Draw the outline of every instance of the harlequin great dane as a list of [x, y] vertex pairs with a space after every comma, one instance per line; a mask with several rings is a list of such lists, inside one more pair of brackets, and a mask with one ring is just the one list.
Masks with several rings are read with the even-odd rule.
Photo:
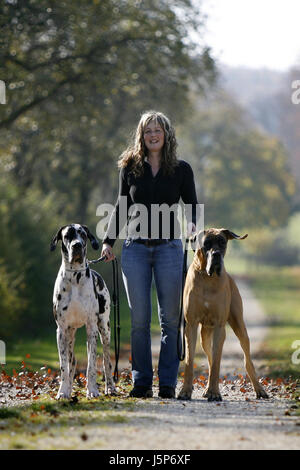
[[55, 282], [53, 298], [53, 311], [57, 327], [57, 341], [61, 373], [61, 382], [56, 398], [71, 398], [72, 386], [76, 365], [74, 350], [75, 334], [77, 329], [85, 325], [87, 333], [87, 351], [88, 355], [87, 376], [87, 397], [91, 398], [99, 396], [96, 380], [97, 376], [96, 367], [97, 341], [99, 333], [103, 347], [103, 357], [105, 376], [105, 394], [115, 393], [115, 388], [112, 376], [112, 367], [110, 359], [110, 326], [109, 322], [110, 308], [110, 298], [108, 290], [101, 276], [95, 271], [89, 268], [86, 259], [88, 238], [96, 251], [99, 247], [99, 243], [89, 230], [87, 226], [78, 224], [72, 224], [61, 227], [51, 241], [50, 250], [55, 250], [57, 243], [61, 240], [62, 263]]
[[236, 239], [241, 240], [248, 236], [241, 237], [226, 229], [219, 229], [211, 228], [198, 234], [197, 246], [193, 261], [188, 270], [184, 291], [183, 302], [186, 324], [185, 335], [187, 346], [186, 362], [184, 373], [184, 383], [178, 397], [184, 400], [191, 398], [193, 385], [193, 365], [198, 325], [201, 324], [201, 344], [207, 356], [209, 365], [209, 373], [208, 386], [204, 393], [204, 397], [208, 398], [208, 401], [222, 401], [219, 389], [219, 375], [222, 350], [225, 337], [225, 326], [228, 321], [239, 340], [244, 353], [245, 361], [245, 367], [256, 393], [257, 398], [268, 398], [267, 394], [257, 379], [254, 367], [250, 355], [250, 343], [243, 317], [243, 309], [242, 300], [235, 282], [225, 269], [223, 261], [226, 251], [228, 240]]

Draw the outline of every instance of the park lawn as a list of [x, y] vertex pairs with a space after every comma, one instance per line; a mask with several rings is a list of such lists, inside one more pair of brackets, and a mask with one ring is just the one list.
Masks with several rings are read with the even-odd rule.
[[[277, 267], [265, 269], [265, 270], [252, 277], [251, 282], [252, 287], [257, 297], [261, 302], [270, 321], [270, 330], [266, 340], [265, 349], [264, 353], [273, 376], [286, 376], [290, 375], [296, 378], [300, 378], [300, 364], [293, 363], [292, 356], [299, 347], [291, 347], [296, 340], [300, 341], [300, 267]], [[300, 352], [296, 355], [300, 358]]]
[[[300, 364], [293, 364], [292, 357], [296, 350], [291, 347], [295, 340], [300, 341], [300, 266], [288, 267], [247, 265], [244, 261], [240, 264], [235, 259], [225, 267], [231, 274], [243, 276], [250, 284], [257, 298], [261, 303], [265, 311], [269, 325], [269, 332], [266, 338], [261, 354], [262, 359], [266, 360], [268, 375], [272, 377], [286, 377], [290, 376], [300, 379]], [[296, 355], [300, 358], [300, 352]]]
[[[30, 338], [26, 337], [8, 340], [6, 342], [6, 364], [2, 366], [6, 373], [12, 374], [14, 369], [19, 372], [22, 367], [22, 361], [24, 361], [27, 367], [34, 371], [38, 370], [42, 367], [50, 368], [56, 371], [59, 367], [59, 363], [56, 338], [56, 326], [53, 320], [53, 330], [36, 338]], [[121, 332], [120, 336], [121, 348], [121, 353], [129, 358], [130, 354], [130, 313], [125, 293], [120, 296], [120, 316]], [[85, 370], [87, 357], [86, 338], [86, 331], [84, 326], [76, 331], [75, 350], [78, 370]], [[152, 304], [153, 308], [152, 321], [152, 334], [159, 334], [160, 329], [157, 312], [156, 297], [155, 289], [153, 287], [152, 292]], [[113, 309], [111, 309], [111, 352], [114, 367], [114, 352]], [[102, 347], [99, 338], [98, 343], [98, 353], [101, 359], [102, 364]]]

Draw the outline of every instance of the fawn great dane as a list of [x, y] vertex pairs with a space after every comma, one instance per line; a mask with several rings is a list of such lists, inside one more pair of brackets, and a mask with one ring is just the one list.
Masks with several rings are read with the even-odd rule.
[[184, 374], [184, 382], [177, 399], [191, 400], [193, 385], [193, 367], [198, 325], [201, 324], [201, 344], [207, 356], [209, 365], [209, 373], [208, 386], [203, 395], [210, 401], [221, 401], [222, 399], [219, 389], [219, 380], [220, 364], [225, 334], [225, 326], [228, 321], [239, 340], [244, 353], [245, 363], [245, 368], [255, 390], [257, 398], [268, 398], [267, 394], [257, 379], [254, 366], [250, 356], [250, 343], [243, 317], [243, 308], [241, 296], [235, 282], [225, 269], [223, 261], [226, 251], [228, 240], [236, 239], [240, 240], [244, 239], [249, 235], [239, 236], [227, 229], [210, 228], [198, 234], [197, 245], [193, 261], [189, 268], [186, 279], [184, 291], [183, 304], [186, 323], [185, 335], [186, 343], [186, 360]]

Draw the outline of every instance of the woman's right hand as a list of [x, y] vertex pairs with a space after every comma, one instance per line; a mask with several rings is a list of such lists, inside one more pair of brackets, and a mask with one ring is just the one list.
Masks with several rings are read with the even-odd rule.
[[101, 256], [105, 256], [106, 257], [105, 262], [108, 262], [113, 260], [114, 258], [115, 260], [115, 255], [113, 253], [112, 248], [109, 244], [105, 243], [103, 243], [102, 247]]

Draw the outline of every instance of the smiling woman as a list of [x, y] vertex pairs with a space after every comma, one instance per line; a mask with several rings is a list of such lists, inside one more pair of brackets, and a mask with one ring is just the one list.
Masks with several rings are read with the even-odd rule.
[[[151, 297], [151, 288], [153, 276], [156, 284], [159, 317], [161, 329], [161, 346], [158, 370], [159, 382], [159, 396], [163, 398], [174, 398], [179, 362], [177, 354], [177, 334], [183, 262], [183, 252], [178, 221], [174, 213], [170, 213], [168, 238], [163, 231], [163, 215], [158, 212], [155, 221], [151, 215], [153, 206], [165, 204], [170, 207], [178, 203], [181, 197], [185, 204], [191, 204], [193, 209], [188, 227], [191, 233], [195, 230], [197, 200], [193, 172], [189, 164], [183, 160], [177, 160], [175, 131], [167, 117], [162, 112], [150, 111], [143, 114], [136, 129], [134, 144], [123, 153], [119, 161], [120, 173], [119, 196], [105, 236], [103, 240], [102, 256], [105, 255], [108, 261], [113, 259], [112, 247], [121, 229], [119, 222], [120, 202], [122, 197], [126, 197], [128, 214], [123, 219], [127, 220], [127, 238], [124, 242], [121, 261], [123, 279], [131, 313], [131, 332], [132, 364], [134, 388], [131, 392], [131, 396], [148, 398], [152, 396], [152, 382], [153, 376], [150, 329], [152, 312]], [[148, 221], [148, 229], [145, 233], [137, 232], [135, 225], [136, 213], [128, 209], [141, 204], [145, 205]], [[154, 236], [155, 225], [158, 236]]]
[[129, 146], [122, 154], [117, 165], [121, 168], [127, 167], [130, 163], [133, 174], [140, 176], [143, 172], [144, 160], [154, 159], [157, 163], [161, 151], [162, 157], [159, 162], [164, 173], [171, 174], [178, 162], [176, 153], [177, 143], [174, 130], [168, 118], [161, 113], [154, 111], [148, 111], [143, 114], [137, 127], [133, 145]]

